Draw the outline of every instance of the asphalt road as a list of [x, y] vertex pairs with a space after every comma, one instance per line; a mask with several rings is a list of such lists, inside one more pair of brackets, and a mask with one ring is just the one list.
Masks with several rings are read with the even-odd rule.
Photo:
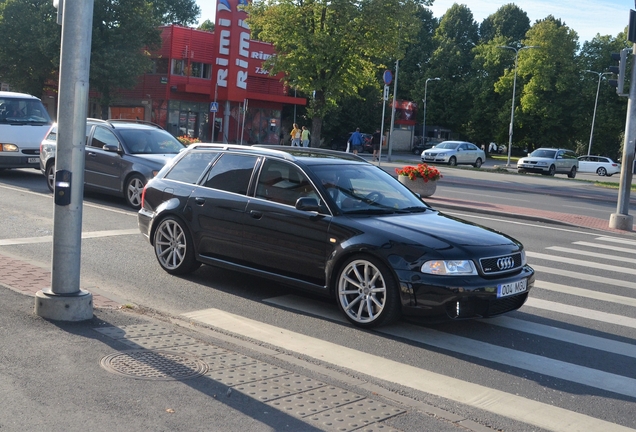
[[[188, 277], [171, 277], [160, 270], [149, 245], [137, 231], [136, 214], [125, 207], [122, 200], [92, 195], [86, 197], [83, 215], [82, 268], [82, 288], [107, 296], [123, 304], [151, 308], [169, 316], [191, 320], [246, 342], [262, 344], [301, 359], [306, 367], [319, 365], [380, 386], [392, 392], [465, 417], [486, 428], [510, 431], [573, 430], [600, 431], [636, 429], [636, 371], [633, 367], [636, 351], [633, 332], [636, 327], [636, 286], [633, 282], [636, 244], [633, 238], [581, 228], [568, 228], [544, 222], [527, 222], [508, 214], [498, 217], [458, 211], [449, 213], [499, 230], [522, 240], [538, 276], [529, 301], [521, 310], [496, 319], [433, 324], [405, 321], [377, 331], [361, 331], [345, 322], [333, 302], [299, 293], [268, 281], [204, 266]], [[0, 174], [0, 214], [4, 215], [0, 230], [0, 255], [22, 258], [46, 267], [51, 261], [51, 243], [45, 237], [53, 235], [52, 199], [39, 172], [18, 170]], [[578, 196], [591, 186], [576, 182], [533, 176], [516, 176], [442, 167], [445, 177], [453, 186], [440, 185], [436, 194], [459, 194], [465, 186], [474, 199], [484, 198], [473, 191], [492, 183], [487, 199], [510, 199], [516, 186], [526, 200], [547, 206], [545, 188], [563, 188], [583, 208], [587, 202]], [[421, 431], [421, 419], [413, 409], [388, 423], [394, 430]]]

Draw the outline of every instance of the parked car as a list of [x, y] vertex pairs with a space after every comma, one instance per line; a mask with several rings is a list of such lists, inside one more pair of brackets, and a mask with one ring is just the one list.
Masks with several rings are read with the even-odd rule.
[[[141, 204], [141, 194], [144, 186], [160, 169], [180, 151], [186, 148], [177, 139], [157, 125], [147, 122], [128, 120], [109, 120], [87, 119], [84, 183], [84, 189], [123, 197], [131, 208], [139, 209]], [[54, 125], [41, 143], [39, 163], [41, 171], [45, 176], [49, 190], [54, 191], [55, 179], [55, 166], [57, 141], [57, 125]]]
[[432, 148], [421, 153], [421, 161], [427, 163], [445, 163], [451, 166], [455, 166], [461, 164], [468, 164], [472, 165], [476, 168], [480, 168], [482, 164], [486, 159], [485, 152], [472, 143], [461, 141], [443, 141]]
[[22, 93], [0, 91], [0, 169], [9, 168], [39, 168], [39, 151], [41, 142], [53, 123], [41, 100], [34, 96]]
[[601, 156], [578, 156], [579, 165], [578, 172], [595, 173], [600, 176], [607, 176], [609, 177], [621, 171], [621, 165], [610, 158]]
[[[327, 148], [334, 150], [346, 151], [347, 143], [353, 132], [342, 135], [336, 137], [331, 140]], [[369, 153], [373, 153], [372, 134], [362, 133], [364, 140], [362, 151]]]
[[403, 314], [448, 319], [487, 317], [515, 310], [523, 305], [534, 282], [534, 270], [527, 264], [523, 246], [517, 240], [493, 230], [443, 214], [430, 207], [389, 173], [355, 155], [330, 150], [281, 146], [247, 146], [211, 144], [193, 144], [167, 164], [145, 187], [137, 224], [152, 246], [160, 267], [172, 275], [192, 273], [203, 263], [271, 279], [279, 283], [333, 297], [348, 320], [359, 327], [371, 327], [391, 323]]
[[427, 150], [434, 147], [435, 145], [435, 141], [433, 141], [427, 138], [427, 139], [423, 141], [420, 136], [420, 139], [416, 141], [413, 145], [412, 152], [415, 155], [421, 155], [424, 150]]
[[520, 158], [517, 163], [517, 169], [519, 173], [529, 172], [552, 176], [556, 174], [567, 174], [569, 178], [575, 178], [579, 165], [578, 159], [573, 151], [567, 149], [553, 148], [539, 148], [531, 153], [526, 157]]

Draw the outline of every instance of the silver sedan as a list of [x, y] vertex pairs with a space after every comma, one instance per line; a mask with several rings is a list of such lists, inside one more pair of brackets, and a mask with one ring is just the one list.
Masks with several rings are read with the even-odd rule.
[[451, 166], [455, 166], [461, 164], [468, 164], [480, 169], [482, 164], [486, 159], [485, 152], [472, 143], [461, 141], [445, 141], [432, 148], [422, 152], [421, 157], [422, 162], [427, 163], [445, 163]]

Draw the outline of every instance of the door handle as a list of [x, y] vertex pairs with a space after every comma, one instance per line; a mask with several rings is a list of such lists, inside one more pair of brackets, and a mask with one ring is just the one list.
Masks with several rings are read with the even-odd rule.
[[263, 215], [264, 214], [260, 211], [251, 210], [249, 213], [252, 218], [257, 219], [261, 219]]
[[194, 200], [196, 204], [201, 206], [205, 204], [205, 198], [201, 197], [195, 197]]

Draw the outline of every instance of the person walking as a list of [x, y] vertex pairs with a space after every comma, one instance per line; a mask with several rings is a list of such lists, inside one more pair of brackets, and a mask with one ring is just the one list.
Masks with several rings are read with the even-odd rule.
[[294, 122], [293, 127], [293, 128], [290, 134], [291, 136], [291, 146], [296, 146], [300, 147], [301, 143], [301, 129], [299, 129], [297, 124], [295, 123]]
[[359, 128], [356, 128], [356, 130], [350, 137], [348, 141], [348, 144], [350, 144], [352, 149], [353, 153], [357, 155], [359, 150], [361, 152], [364, 139], [361, 133]]
[[373, 161], [378, 161], [379, 156], [379, 152], [382, 139], [380, 130], [376, 128], [376, 132], [373, 134], [372, 139], [373, 157]]
[[310, 133], [306, 126], [302, 126], [301, 136], [303, 148], [304, 147], [306, 148], [309, 147], [310, 137]]

